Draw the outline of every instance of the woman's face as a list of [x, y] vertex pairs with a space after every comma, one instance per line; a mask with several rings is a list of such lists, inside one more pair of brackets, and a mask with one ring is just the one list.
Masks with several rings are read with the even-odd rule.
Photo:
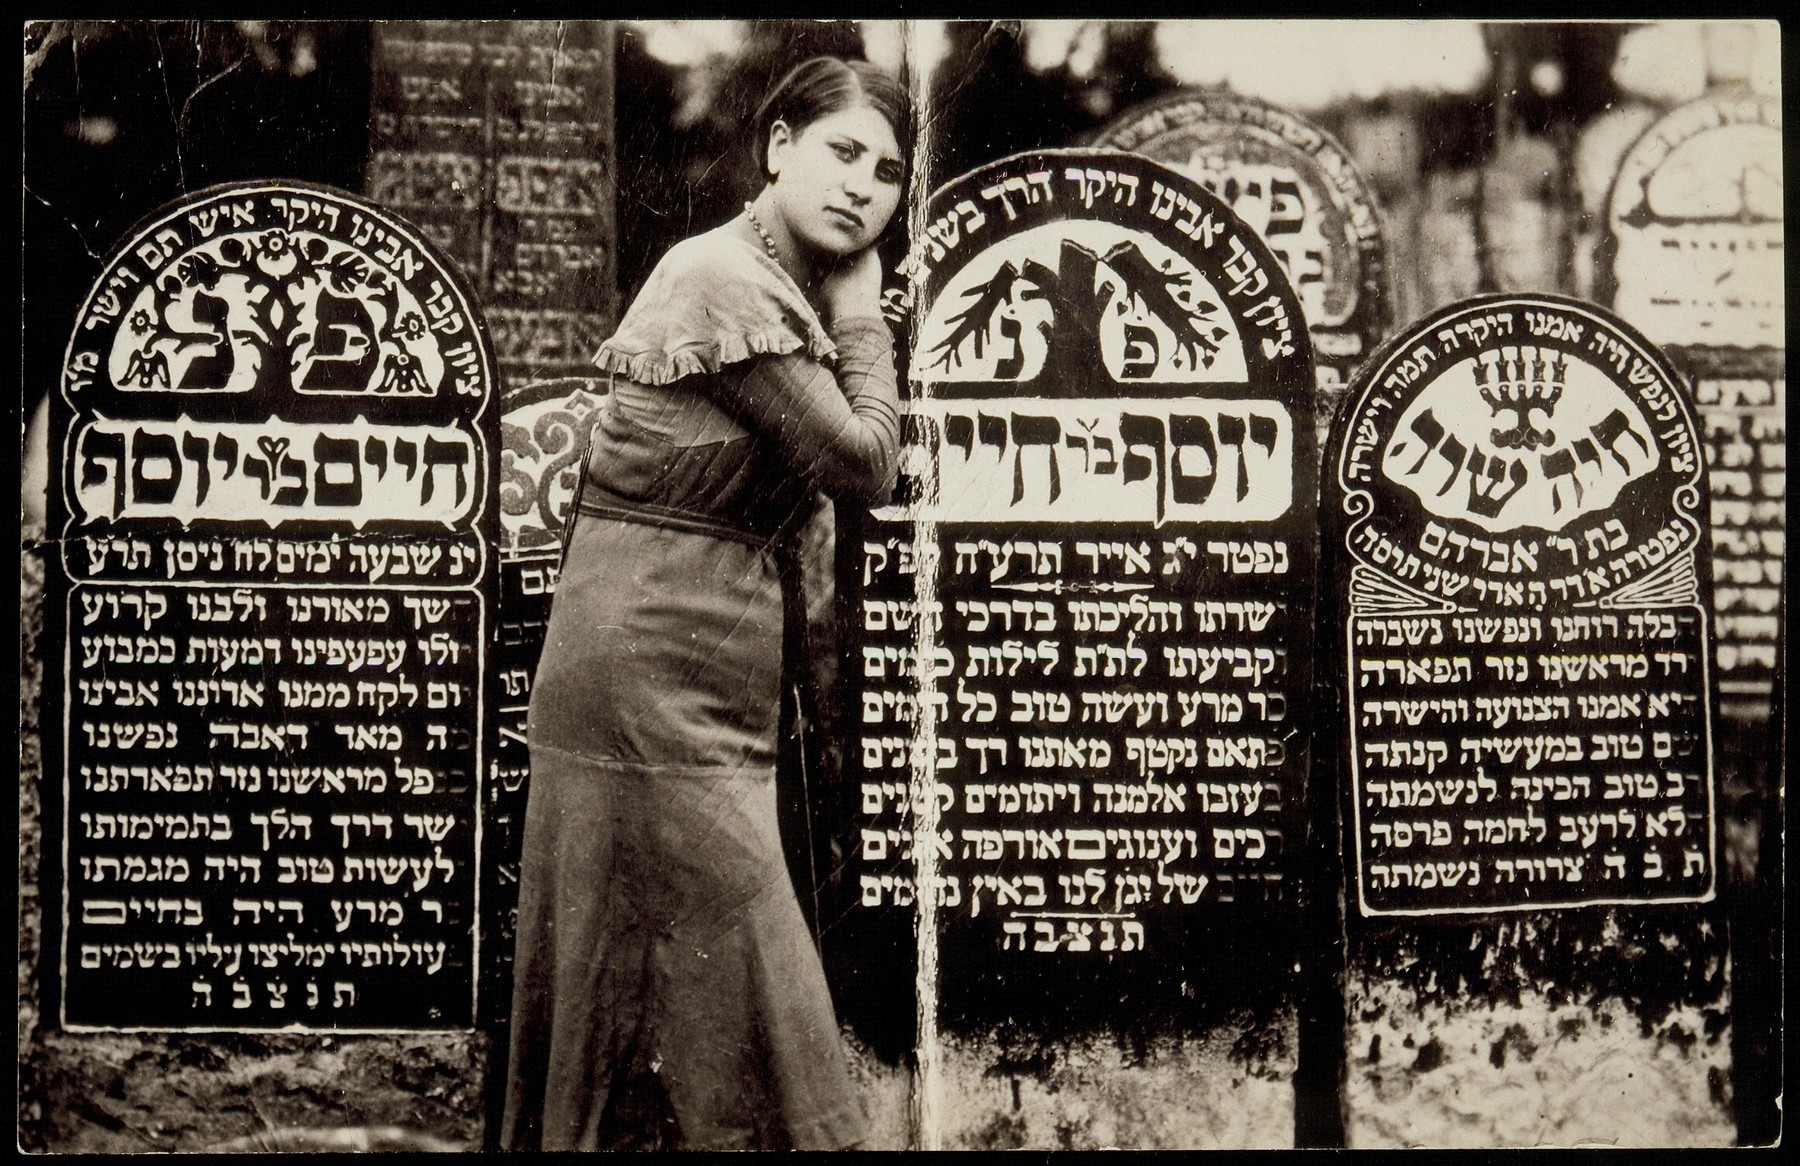
[[896, 137], [884, 116], [871, 106], [859, 105], [819, 117], [795, 134], [785, 122], [776, 122], [771, 129], [768, 157], [769, 169], [776, 177], [771, 193], [791, 235], [803, 246], [829, 257], [844, 257], [866, 249], [879, 236], [896, 209], [902, 193], [903, 169]]

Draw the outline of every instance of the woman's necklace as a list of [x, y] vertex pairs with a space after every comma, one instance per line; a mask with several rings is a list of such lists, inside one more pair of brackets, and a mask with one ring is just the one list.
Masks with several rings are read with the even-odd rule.
[[760, 238], [768, 256], [779, 267], [783, 266], [775, 243], [772, 237], [762, 225], [755, 214], [752, 203], [747, 201], [744, 205], [744, 210], [749, 223]]
[[773, 263], [802, 288], [810, 301], [813, 297], [813, 286], [810, 279], [804, 279], [791, 272], [783, 261], [772, 237], [760, 222], [755, 213], [751, 202], [746, 202], [743, 207], [749, 223], [762, 242], [766, 253]]

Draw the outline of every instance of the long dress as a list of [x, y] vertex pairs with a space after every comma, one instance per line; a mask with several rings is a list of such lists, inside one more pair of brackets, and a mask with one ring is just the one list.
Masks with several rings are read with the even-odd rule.
[[614, 378], [602, 406], [532, 694], [528, 726], [531, 776], [523, 843], [509, 1070], [501, 1143], [508, 1148], [837, 1148], [859, 1141], [865, 1125], [818, 955], [797, 902], [778, 833], [775, 777], [783, 650], [784, 594], [779, 554], [822, 489], [843, 500], [870, 504], [892, 487], [899, 430], [891, 337], [879, 317], [835, 321], [828, 331], [779, 265], [723, 228], [678, 244], [660, 262], [597, 363]]

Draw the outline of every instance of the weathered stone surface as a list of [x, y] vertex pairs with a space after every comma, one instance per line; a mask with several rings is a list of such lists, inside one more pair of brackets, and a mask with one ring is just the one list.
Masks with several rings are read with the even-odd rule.
[[[1621, 912], [1592, 925], [1540, 916], [1436, 936], [1416, 944], [1399, 942], [1352, 973], [1346, 993], [1353, 1002], [1346, 1035], [1346, 1140], [1351, 1147], [1714, 1146], [1732, 1143], [1735, 1133], [1729, 1098], [1730, 1056], [1722, 937], [1709, 933], [1703, 950], [1692, 950], [1688, 930], [1635, 925]], [[1651, 991], [1634, 1000], [1621, 982], [1682, 985], [1699, 989], [1687, 1000]]]
[[1191, 1149], [1280, 1148], [1293, 1146], [1292, 1026], [1278, 1034], [1281, 1044], [1273, 1049], [1246, 1049], [1218, 1037], [1205, 1040], [1155, 1039], [1142, 1044], [1103, 1036], [1052, 1042], [1012, 1039], [998, 1033], [982, 1038], [945, 1040], [943, 1051], [942, 1145], [947, 1149]]
[[[1462, 302], [1411, 325], [1362, 370], [1328, 452], [1323, 512], [1335, 642], [1321, 645], [1342, 679], [1338, 758], [1346, 871], [1343, 1108], [1349, 1146], [1718, 1145], [1734, 1141], [1729, 963], [1721, 885], [1707, 605], [1705, 478], [1693, 403], [1666, 358], [1615, 317], [1589, 305], [1547, 296], [1493, 296]], [[1630, 433], [1638, 442], [1603, 462], [1598, 447]]]
[[214, 1149], [479, 1148], [486, 1041], [465, 1034], [345, 1037], [284, 1035], [78, 1034], [40, 1034], [21, 1066], [21, 1144], [29, 1149], [62, 1152], [196, 1151]]

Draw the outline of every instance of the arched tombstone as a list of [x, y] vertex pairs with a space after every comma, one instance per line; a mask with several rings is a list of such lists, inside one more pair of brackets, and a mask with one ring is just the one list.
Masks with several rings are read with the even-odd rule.
[[1608, 203], [1605, 275], [1614, 308], [1663, 347], [1694, 388], [1711, 482], [1712, 551], [1720, 723], [1717, 750], [1733, 951], [1735, 1091], [1741, 1136], [1764, 1142], [1779, 1123], [1781, 901], [1772, 888], [1779, 883], [1783, 749], [1775, 707], [1784, 647], [1786, 432], [1785, 383], [1785, 268], [1782, 116], [1779, 100], [1728, 87], [1673, 110], [1648, 128], [1621, 160]]
[[1381, 217], [1372, 189], [1342, 146], [1328, 133], [1298, 115], [1254, 99], [1226, 93], [1183, 92], [1129, 110], [1094, 136], [1095, 146], [1130, 150], [1162, 163], [1219, 196], [1271, 247], [1298, 294], [1314, 347], [1318, 385], [1318, 440], [1322, 448], [1331, 418], [1355, 369], [1389, 332], [1392, 312]]
[[46, 880], [60, 1023], [75, 1029], [416, 1029], [468, 1027], [474, 1020], [479, 861], [478, 803], [492, 740], [487, 666], [494, 608], [496, 370], [482, 321], [468, 287], [431, 243], [398, 216], [339, 190], [284, 180], [215, 187], [171, 203], [141, 222], [110, 257], [76, 320], [55, 405], [52, 523], [61, 548], [46, 607], [52, 657], [45, 773], [56, 776], [46, 834], [58, 838], [63, 862]]
[[[840, 590], [847, 604], [845, 810], [854, 842], [825, 942], [846, 1016], [866, 1030], [888, 1022], [915, 990], [924, 1112], [974, 1083], [975, 1068], [1022, 1056], [1081, 1056], [1082, 1041], [1207, 1037], [1246, 1052], [1208, 1079], [1222, 1093], [1252, 1077], [1281, 1082], [1292, 1072], [1295, 854], [1303, 844], [1316, 490], [1310, 349], [1295, 295], [1273, 255], [1218, 198], [1161, 166], [1131, 154], [1087, 150], [1025, 153], [983, 167], [935, 192], [914, 239], [916, 314], [898, 504], [880, 510], [840, 550]], [[1291, 1137], [1291, 1091], [1278, 1121], [1255, 1139]]]
[[[1383, 347], [1357, 377], [1324, 459], [1322, 570], [1333, 591], [1321, 627], [1321, 667], [1337, 675], [1347, 950], [1344, 1106], [1348, 1144], [1433, 1143], [1455, 1135], [1456, 1144], [1730, 1141], [1730, 1118], [1706, 1087], [1729, 1072], [1724, 933], [1710, 905], [1718, 886], [1705, 469], [1696, 414], [1678, 373], [1640, 334], [1602, 308], [1552, 295], [1503, 295], [1463, 300], [1416, 323]], [[1650, 1108], [1654, 1118], [1599, 1101], [1616, 1088]]]
[[1668, 353], [1694, 386], [1713, 486], [1713, 544], [1721, 714], [1748, 723], [1752, 736], [1766, 736], [1772, 682], [1782, 642], [1779, 615], [1785, 528], [1785, 276], [1782, 116], [1779, 99], [1727, 90], [1679, 107], [1652, 125], [1623, 157], [1607, 208], [1612, 306]]

